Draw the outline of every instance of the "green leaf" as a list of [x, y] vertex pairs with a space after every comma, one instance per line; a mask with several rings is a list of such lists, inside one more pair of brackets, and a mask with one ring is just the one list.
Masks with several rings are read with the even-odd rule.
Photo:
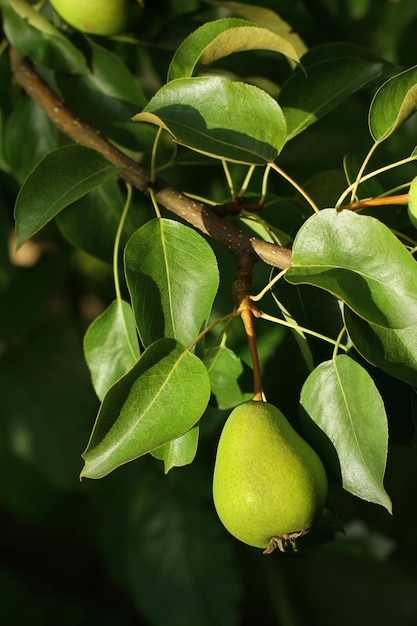
[[[55, 219], [62, 234], [74, 247], [79, 248], [88, 254], [110, 264], [113, 262], [114, 244], [124, 205], [125, 199], [117, 180], [111, 179], [93, 189], [59, 213]], [[119, 247], [123, 249], [129, 238], [137, 228], [137, 220], [132, 219], [132, 206], [123, 225], [123, 230]], [[101, 228], [96, 228], [98, 223]]]
[[116, 473], [105, 481], [106, 490], [99, 484], [94, 492], [102, 499], [99, 503], [101, 512], [98, 537], [102, 541], [109, 570], [117, 573], [137, 605], [147, 624], [177, 626], [237, 626], [241, 596], [239, 569], [235, 561], [235, 551], [215, 513], [210, 497], [211, 473], [192, 465], [185, 476], [179, 472], [172, 472], [163, 477], [154, 465], [141, 462], [139, 479], [137, 467], [126, 467], [122, 476]]
[[391, 513], [391, 502], [383, 486], [388, 442], [387, 420], [383, 403], [378, 391], [366, 370], [346, 355], [339, 355], [333, 360], [321, 363], [308, 377], [302, 389], [300, 401], [302, 407], [321, 432], [316, 441], [317, 447], [324, 461], [335, 476], [340, 476], [343, 488], [359, 498], [382, 505]]
[[388, 329], [365, 321], [346, 307], [345, 312], [345, 319], [348, 331], [354, 346], [363, 357], [370, 363], [391, 375], [417, 388], [417, 324], [399, 329]]
[[173, 467], [181, 467], [190, 464], [194, 459], [198, 448], [199, 430], [199, 426], [195, 426], [179, 437], [152, 451], [152, 456], [160, 460], [164, 460], [164, 471], [166, 475]]
[[294, 73], [284, 85], [278, 99], [287, 121], [288, 139], [291, 139], [337, 106], [347, 98], [381, 74], [382, 64], [376, 57], [372, 57], [368, 52], [356, 46], [345, 44], [332, 44], [318, 47], [306, 53], [301, 60], [302, 68], [296, 69]]
[[[88, 434], [88, 419], [96, 411], [97, 400], [91, 386], [80, 343], [79, 330], [74, 323], [55, 323], [49, 320], [29, 334], [27, 326], [25, 341], [21, 337], [0, 358], [0, 420], [2, 441], [7, 441], [8, 447], [21, 462], [31, 468], [32, 473], [43, 477], [48, 483], [66, 489], [76, 489], [81, 463], [79, 452]], [[31, 303], [30, 297], [25, 303]]]
[[408, 192], [409, 197], [408, 206], [408, 215], [413, 225], [417, 228], [417, 176], [412, 181], [409, 188], [409, 194]]
[[187, 346], [198, 334], [207, 321], [218, 288], [219, 278], [216, 258], [209, 244], [193, 229], [178, 222], [166, 219], [154, 219], [144, 225], [133, 234], [125, 249], [125, 271], [139, 333], [144, 346], [148, 346], [156, 340], [163, 337], [172, 337]]
[[187, 37], [178, 48], [170, 64], [167, 81], [182, 78], [188, 78], [199, 72], [201, 66], [207, 66], [224, 57], [235, 52], [247, 50], [265, 49], [278, 52], [297, 62], [299, 61], [298, 55], [291, 43], [271, 30], [245, 20], [234, 18], [226, 18], [205, 23]]
[[88, 72], [88, 67], [85, 59], [81, 52], [57, 29], [42, 15], [27, 2], [23, 0], [0, 0], [0, 6], [2, 10], [4, 31], [7, 37], [20, 56], [29, 56], [37, 63], [51, 69], [62, 72], [81, 74]]
[[81, 75], [62, 73], [55, 76], [56, 84], [64, 100], [73, 113], [118, 144], [125, 146], [136, 153], [142, 151], [146, 141], [146, 150], [152, 146], [154, 129], [146, 125], [140, 126], [130, 119], [140, 108], [145, 106], [147, 101], [140, 86], [140, 82], [130, 73], [121, 57], [91, 39], [83, 37], [77, 42], [80, 49], [89, 60], [89, 73]]
[[100, 154], [92, 149], [76, 145], [70, 145], [58, 149], [47, 155], [29, 175], [20, 190], [16, 200], [15, 211], [17, 244], [18, 248], [30, 237], [36, 233], [64, 208], [84, 195], [97, 186], [110, 179], [116, 177], [121, 168], [114, 166]]
[[318, 286], [336, 295], [358, 314], [369, 322], [390, 328], [404, 328], [417, 322], [417, 264], [413, 257], [385, 225], [372, 217], [357, 214], [350, 211], [337, 211], [333, 209], [325, 209], [309, 218], [300, 229], [295, 239], [293, 249], [293, 263], [285, 275], [290, 283], [306, 283]]
[[270, 30], [279, 35], [293, 46], [298, 56], [302, 56], [307, 49], [300, 37], [294, 30], [292, 26], [286, 22], [283, 18], [274, 11], [263, 6], [252, 5], [240, 2], [229, 1], [220, 1], [221, 6], [227, 8], [235, 14], [251, 21]]
[[140, 353], [133, 312], [129, 304], [124, 301], [113, 301], [107, 309], [91, 323], [84, 336], [84, 354], [91, 374], [93, 385], [98, 397], [102, 400], [111, 386], [125, 374], [136, 363]]
[[83, 455], [85, 465], [80, 477], [101, 478], [123, 464], [133, 460], [161, 446], [185, 433], [200, 419], [207, 405], [210, 394], [210, 387], [206, 369], [200, 360], [172, 339], [161, 339], [150, 346], [143, 354], [137, 363], [126, 375], [110, 388], [102, 404], [87, 448]]
[[235, 353], [225, 346], [218, 346], [207, 350], [204, 359], [204, 363], [207, 368], [210, 380], [212, 393], [214, 394], [219, 409], [226, 409], [234, 407], [253, 397], [253, 389], [252, 371]]
[[383, 141], [388, 137], [417, 110], [417, 65], [400, 73], [386, 81], [377, 91], [371, 103], [369, 111], [369, 126], [371, 134], [376, 141]]
[[2, 141], [5, 160], [16, 178], [21, 184], [40, 160], [57, 147], [58, 141], [58, 133], [56, 128], [40, 107], [31, 98], [22, 98], [16, 104], [5, 125]]
[[259, 165], [274, 161], [285, 143], [287, 135], [285, 118], [277, 102], [264, 91], [252, 85], [232, 81], [218, 77], [197, 77], [173, 80], [161, 88], [142, 111], [133, 118], [136, 121], [150, 122], [163, 128], [169, 132], [177, 143], [184, 145], [191, 149], [213, 157], [243, 163]]

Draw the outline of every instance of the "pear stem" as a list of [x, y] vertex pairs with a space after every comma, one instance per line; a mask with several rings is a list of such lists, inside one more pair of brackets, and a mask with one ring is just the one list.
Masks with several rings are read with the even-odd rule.
[[253, 398], [254, 401], [263, 401], [263, 396], [261, 370], [253, 321], [253, 316], [256, 315], [257, 310], [251, 302], [250, 293], [250, 288], [253, 272], [253, 268], [256, 258], [250, 254], [240, 254], [236, 276], [233, 285], [233, 295], [238, 307], [245, 330], [250, 351], [253, 368], [254, 393]]

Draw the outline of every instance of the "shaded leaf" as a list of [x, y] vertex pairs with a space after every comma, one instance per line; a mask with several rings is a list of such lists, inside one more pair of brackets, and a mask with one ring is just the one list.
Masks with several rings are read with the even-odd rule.
[[143, 354], [137, 363], [127, 374], [111, 387], [102, 404], [87, 448], [83, 455], [85, 464], [80, 477], [101, 478], [121, 465], [139, 457], [182, 435], [198, 421], [206, 408], [210, 394], [210, 387], [206, 369], [201, 361], [172, 339], [161, 339], [150, 346]]
[[14, 175], [21, 184], [40, 160], [57, 147], [58, 141], [58, 131], [41, 108], [30, 98], [22, 98], [15, 106], [5, 125], [2, 141], [2, 147], [7, 165], [12, 171]]
[[[346, 355], [339, 355], [333, 360], [321, 363], [308, 377], [302, 389], [300, 401], [301, 405], [311, 419], [322, 432], [315, 441], [324, 461], [336, 477], [340, 475], [343, 488], [356, 496], [368, 501], [382, 505], [391, 513], [391, 502], [383, 486], [388, 442], [387, 420], [383, 403], [378, 391], [366, 370]], [[335, 451], [337, 458], [330, 451]]]
[[252, 85], [232, 81], [218, 77], [181, 78], [170, 82], [161, 88], [142, 111], [133, 118], [136, 121], [150, 122], [167, 130], [176, 142], [196, 151], [217, 158], [244, 163], [259, 165], [273, 161], [279, 153], [286, 141], [286, 124], [284, 116], [277, 102], [264, 91]]
[[382, 141], [390, 135], [417, 110], [417, 65], [391, 78], [382, 85], [376, 93], [371, 103], [369, 111], [369, 125], [372, 136], [377, 141]]
[[154, 341], [163, 337], [172, 337], [187, 346], [198, 334], [207, 321], [218, 286], [219, 278], [216, 258], [210, 246], [203, 237], [191, 228], [176, 221], [165, 219], [154, 219], [144, 225], [133, 234], [125, 249], [125, 259], [126, 277], [131, 297], [137, 325], [143, 345], [148, 346]]
[[359, 89], [381, 74], [382, 66], [380, 60], [358, 47], [347, 44], [333, 44], [316, 47], [305, 54], [301, 60], [302, 68], [297, 69], [287, 82], [283, 86], [278, 99], [287, 121], [288, 139], [291, 139], [333, 109]]
[[64, 208], [84, 195], [97, 186], [108, 180], [117, 176], [120, 168], [113, 165], [99, 153], [92, 149], [77, 145], [71, 145], [59, 148], [46, 156], [29, 175], [20, 190], [16, 201], [15, 212], [17, 243], [18, 248], [30, 237], [37, 232]]
[[[136, 467], [126, 467], [121, 478], [117, 472], [106, 480], [107, 489], [102, 491], [102, 499], [99, 537], [103, 540], [108, 566], [121, 576], [140, 612], [149, 624], [177, 626], [237, 626], [241, 593], [239, 573], [231, 543], [216, 516], [210, 497], [210, 472], [201, 472], [195, 464], [186, 470], [186, 478], [182, 473], [172, 472], [165, 476], [156, 470], [154, 464], [141, 463], [139, 480]], [[97, 485], [96, 492], [103, 485]]]
[[131, 307], [127, 302], [118, 300], [111, 303], [107, 309], [91, 323], [84, 337], [84, 354], [91, 374], [93, 385], [98, 397], [102, 400], [110, 387], [128, 371], [135, 363], [139, 357], [139, 347], [134, 318]]
[[287, 280], [292, 283], [306, 283], [318, 286], [336, 295], [359, 315], [370, 322], [391, 328], [403, 328], [417, 322], [417, 264], [413, 257], [385, 225], [372, 217], [361, 215], [348, 211], [339, 212], [333, 209], [325, 209], [309, 218], [300, 229], [295, 239], [293, 249], [293, 263], [286, 274]]
[[[111, 179], [94, 188], [85, 195], [61, 211], [56, 217], [57, 224], [62, 234], [72, 245], [105, 262], [111, 264], [113, 260], [114, 244], [116, 235], [123, 209], [125, 199], [117, 180]], [[132, 219], [133, 206], [131, 206], [123, 226], [120, 244], [122, 250], [137, 227], [137, 220]], [[97, 224], [101, 225], [97, 229]]]
[[0, 0], [0, 5], [3, 15], [3, 25], [6, 36], [21, 57], [28, 56], [41, 65], [57, 71], [79, 74], [88, 72], [88, 67], [85, 59], [81, 52], [50, 22], [27, 2], [23, 0]]
[[391, 375], [417, 388], [417, 324], [399, 329], [388, 329], [365, 321], [346, 307], [345, 312], [345, 319], [348, 331], [354, 346], [363, 357], [370, 363]]
[[199, 426], [195, 426], [179, 437], [152, 451], [152, 456], [160, 460], [164, 460], [164, 471], [166, 474], [174, 467], [181, 467], [190, 464], [194, 459], [198, 448], [199, 430]]
[[224, 346], [218, 346], [208, 350], [204, 357], [204, 363], [207, 368], [210, 380], [212, 392], [216, 399], [219, 409], [226, 409], [234, 407], [253, 397], [253, 387], [252, 370], [231, 350]]
[[207, 66], [224, 57], [235, 52], [247, 50], [265, 49], [278, 52], [297, 62], [299, 58], [292, 44], [284, 38], [271, 30], [242, 19], [232, 18], [226, 18], [205, 23], [187, 37], [178, 48], [173, 58], [168, 71], [168, 81], [180, 78], [188, 78], [199, 72], [200, 66]]

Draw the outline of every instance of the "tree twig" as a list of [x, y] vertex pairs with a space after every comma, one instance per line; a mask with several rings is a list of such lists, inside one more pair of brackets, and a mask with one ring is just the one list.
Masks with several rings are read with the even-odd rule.
[[[138, 164], [103, 137], [94, 129], [77, 118], [73, 114], [40, 77], [26, 60], [20, 57], [15, 50], [10, 50], [11, 67], [15, 83], [21, 86], [27, 93], [44, 111], [51, 120], [61, 131], [75, 142], [98, 151], [111, 162], [122, 167], [119, 176], [146, 195], [151, 183], [150, 172]], [[255, 260], [261, 260], [269, 265], [283, 269], [291, 266], [291, 251], [287, 249], [251, 236], [215, 214], [209, 207], [200, 202], [191, 200], [179, 191], [171, 187], [162, 180], [158, 180], [155, 189], [155, 195], [158, 202], [171, 212], [182, 218], [199, 230], [224, 245], [238, 255], [245, 253], [251, 253]]]

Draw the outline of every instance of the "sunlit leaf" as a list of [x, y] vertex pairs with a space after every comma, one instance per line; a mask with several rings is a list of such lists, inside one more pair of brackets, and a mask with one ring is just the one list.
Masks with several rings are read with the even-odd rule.
[[244, 163], [259, 165], [274, 161], [285, 143], [287, 134], [285, 118], [277, 102], [264, 91], [252, 85], [232, 81], [218, 77], [193, 77], [174, 80], [163, 86], [142, 111], [133, 118], [136, 121], [149, 122], [161, 127], [169, 132], [176, 142], [196, 151], [217, 158]]
[[98, 397], [102, 400], [110, 387], [132, 367], [139, 357], [139, 348], [133, 312], [129, 304], [123, 301], [114, 301], [104, 312], [91, 323], [84, 337], [84, 354], [91, 374], [93, 385]]
[[318, 428], [315, 432], [315, 443], [326, 465], [336, 478], [340, 478], [343, 488], [356, 496], [368, 501], [379, 504], [391, 512], [391, 502], [383, 486], [388, 442], [388, 434], [387, 421], [383, 402], [375, 385], [366, 370], [346, 355], [340, 355], [333, 360], [321, 363], [308, 377], [302, 389], [300, 403], [306, 413]]
[[131, 370], [110, 388], [102, 404], [87, 448], [83, 455], [85, 463], [81, 476], [91, 478], [101, 478], [123, 464], [133, 460], [177, 438], [193, 427], [203, 414], [210, 397], [210, 386], [206, 368], [200, 360], [172, 339], [161, 339], [150, 346]]
[[339, 211], [332, 209], [326, 209], [315, 214], [306, 221], [297, 234], [293, 248], [293, 263], [285, 276], [290, 283], [306, 283], [318, 286], [336, 295], [359, 315], [368, 321], [389, 328], [404, 328], [417, 322], [417, 264], [413, 257], [385, 225], [372, 217], [357, 214], [350, 211]]
[[292, 44], [286, 39], [269, 29], [247, 21], [235, 18], [225, 18], [219, 20], [205, 23], [187, 37], [178, 48], [171, 62], [168, 73], [168, 81], [180, 78], [186, 78], [198, 73], [200, 67], [207, 66], [232, 53], [247, 50], [266, 49], [281, 53], [298, 63], [299, 58]]
[[227, 1], [220, 1], [221, 6], [227, 8], [235, 14], [251, 21], [270, 30], [279, 35], [291, 44], [295, 50], [298, 56], [302, 56], [306, 52], [307, 48], [297, 32], [295, 32], [292, 26], [285, 21], [281, 16], [271, 9], [264, 6], [260, 6], [253, 4], [249, 4], [241, 2]]
[[84, 195], [102, 183], [117, 176], [120, 168], [113, 165], [99, 153], [92, 149], [77, 145], [70, 145], [59, 148], [46, 156], [29, 175], [20, 190], [16, 200], [15, 211], [17, 247], [21, 246], [26, 240], [37, 232], [64, 208]]
[[380, 87], [376, 93], [372, 101], [369, 112], [369, 125], [372, 135], [376, 141], [381, 141], [385, 139], [390, 135], [417, 110], [417, 65], [391, 78]]
[[157, 339], [164, 337], [172, 337], [187, 346], [198, 334], [208, 319], [218, 286], [219, 278], [216, 258], [210, 246], [203, 237], [191, 228], [173, 220], [163, 219], [155, 219], [145, 224], [133, 234], [125, 249], [125, 260], [126, 276], [138, 329], [143, 345], [148, 346]]
[[389, 374], [417, 388], [417, 324], [399, 329], [389, 329], [367, 322], [346, 308], [345, 316], [348, 332], [355, 347], [366, 360]]

